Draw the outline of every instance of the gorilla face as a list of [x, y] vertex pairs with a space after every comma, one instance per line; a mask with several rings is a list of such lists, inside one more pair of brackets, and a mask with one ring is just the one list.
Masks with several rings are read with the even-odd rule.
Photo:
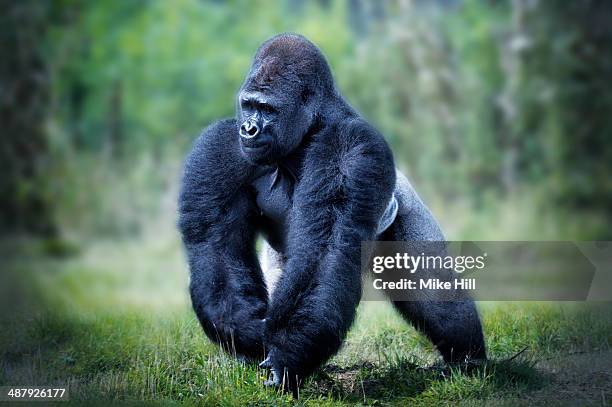
[[237, 121], [241, 153], [252, 164], [269, 164], [277, 162], [297, 148], [322, 112], [321, 108], [327, 106], [335, 94], [335, 89], [330, 69], [324, 57], [316, 46], [303, 37], [295, 34], [284, 34], [272, 38], [262, 44], [255, 55], [249, 72], [238, 94], [237, 101]]
[[311, 103], [301, 96], [302, 92], [293, 88], [290, 84], [277, 83], [267, 89], [259, 89], [249, 86], [249, 80], [238, 94], [237, 107], [237, 120], [241, 152], [248, 161], [254, 164], [270, 164], [278, 161], [295, 149], [300, 143], [311, 125], [314, 115]]

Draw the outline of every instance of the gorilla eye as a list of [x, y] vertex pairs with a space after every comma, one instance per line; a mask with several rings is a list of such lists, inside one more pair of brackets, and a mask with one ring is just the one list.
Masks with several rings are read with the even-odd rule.
[[243, 99], [241, 102], [241, 108], [245, 110], [251, 109], [253, 108], [253, 104], [251, 100], [247, 99]]
[[263, 112], [267, 114], [271, 114], [276, 112], [276, 109], [271, 105], [266, 103], [263, 103], [259, 104], [259, 109]]

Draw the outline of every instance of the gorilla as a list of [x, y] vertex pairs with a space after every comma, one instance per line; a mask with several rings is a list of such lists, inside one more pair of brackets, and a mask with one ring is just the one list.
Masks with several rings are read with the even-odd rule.
[[[361, 241], [443, 241], [444, 237], [435, 219], [402, 174], [396, 171], [391, 151], [381, 134], [352, 108], [336, 89], [330, 68], [320, 50], [304, 37], [294, 34], [280, 34], [264, 42], [257, 51], [248, 74], [237, 95], [236, 118], [217, 121], [202, 132], [186, 158], [179, 200], [179, 227], [186, 250], [190, 271], [190, 292], [193, 308], [207, 337], [235, 355], [252, 360], [265, 360], [259, 365], [272, 371], [272, 379], [265, 383], [295, 392], [301, 382], [338, 351], [353, 321], [361, 295]], [[474, 303], [467, 297], [452, 301], [437, 301], [434, 295], [430, 300], [395, 301], [394, 305], [401, 315], [434, 343], [446, 362], [486, 358], [482, 329]], [[258, 236], [262, 236], [269, 246], [267, 264], [281, 271], [275, 284], [267, 283], [255, 248]]]

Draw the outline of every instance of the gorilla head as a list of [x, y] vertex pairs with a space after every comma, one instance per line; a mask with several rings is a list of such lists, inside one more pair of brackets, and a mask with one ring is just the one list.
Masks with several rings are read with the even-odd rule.
[[253, 164], [268, 164], [277, 161], [295, 149], [314, 124], [319, 113], [323, 101], [335, 91], [331, 72], [325, 59], [317, 47], [305, 38], [295, 34], [282, 34], [269, 39], [258, 49], [250, 69], [237, 97], [237, 121], [239, 129], [241, 153]]

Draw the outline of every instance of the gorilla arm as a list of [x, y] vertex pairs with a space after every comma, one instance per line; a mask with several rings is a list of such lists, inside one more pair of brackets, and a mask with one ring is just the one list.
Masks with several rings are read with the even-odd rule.
[[205, 332], [211, 340], [218, 343], [228, 351], [251, 358], [260, 358], [264, 355], [263, 336], [263, 321], [267, 306], [267, 292], [255, 251], [255, 228], [251, 225], [254, 204], [242, 184], [251, 170], [239, 157], [235, 140], [236, 128], [233, 119], [214, 123], [199, 137], [186, 161], [179, 200], [179, 225], [186, 248], [191, 273], [190, 292], [194, 309]]
[[301, 379], [313, 371], [337, 351], [353, 320], [361, 294], [361, 241], [374, 239], [378, 222], [391, 196], [395, 182], [395, 172], [391, 152], [382, 137], [361, 120], [351, 119], [331, 130], [334, 134], [322, 134], [315, 136], [305, 159], [302, 178], [295, 191], [293, 208], [291, 212], [286, 266], [272, 297], [266, 321], [266, 342], [269, 352], [266, 364], [274, 369], [276, 385], [283, 379], [286, 387], [295, 390]]

